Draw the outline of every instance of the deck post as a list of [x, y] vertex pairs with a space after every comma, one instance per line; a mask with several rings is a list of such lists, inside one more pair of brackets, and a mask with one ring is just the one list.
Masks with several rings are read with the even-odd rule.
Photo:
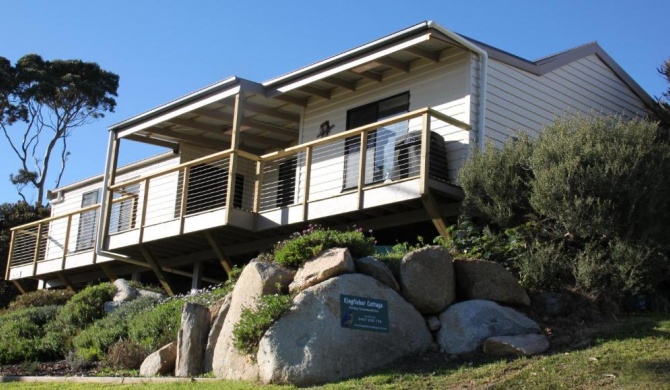
[[179, 233], [182, 236], [184, 229], [185, 218], [187, 210], [187, 205], [189, 185], [190, 173], [190, 167], [186, 167], [183, 172], [181, 196], [180, 200], [179, 217], [180, 222]]
[[228, 257], [223, 249], [220, 245], [214, 238], [210, 231], [204, 231], [204, 235], [207, 240], [215, 253], [219, 262], [224, 269], [227, 275], [229, 276], [232, 270], [232, 268]]
[[38, 223], [37, 233], [34, 252], [33, 259], [33, 266], [32, 275], [34, 276], [36, 275], [37, 263], [39, 257], [39, 253], [41, 244], [42, 234], [42, 228], [43, 224], [41, 222], [39, 225]]
[[67, 290], [73, 293], [75, 292], [75, 289], [73, 287], [71, 282], [63, 272], [58, 272], [57, 275], [60, 281], [65, 285]]
[[72, 220], [72, 214], [70, 214], [67, 218], [66, 227], [66, 231], [65, 238], [63, 246], [63, 252], [61, 262], [61, 270], [65, 269], [66, 260], [69, 248], [69, 243], [71, 230]]
[[235, 187], [235, 182], [237, 166], [237, 151], [239, 150], [240, 134], [241, 125], [244, 115], [244, 94], [241, 90], [235, 97], [234, 109], [232, 125], [231, 144], [232, 151], [230, 155], [230, 160], [228, 170], [228, 183], [226, 191], [226, 196], [224, 224], [228, 224], [230, 220], [231, 209], [234, 207], [233, 203]]
[[446, 240], [450, 238], [450, 234], [448, 232], [447, 227], [442, 218], [440, 208], [437, 202], [432, 194], [428, 190], [426, 193], [421, 195], [421, 200], [428, 214], [436, 229], [442, 238]]
[[361, 132], [360, 139], [360, 151], [358, 172], [357, 201], [357, 207], [359, 210], [363, 208], [363, 188], [365, 183], [367, 142], [367, 135], [368, 133], [366, 129], [365, 131]]
[[98, 263], [98, 264], [107, 278], [111, 281], [109, 282], [115, 282], [117, 278], [115, 274], [109, 265], [105, 263]]
[[139, 244], [139, 248], [143, 256], [158, 279], [164, 289], [169, 296], [175, 296], [174, 291], [171, 286], [168, 277], [159, 264], [155, 261], [153, 257], [146, 248], [143, 244]]
[[256, 180], [254, 197], [253, 212], [257, 214], [260, 210], [261, 204], [262, 186], [264, 178], [264, 162], [261, 160], [257, 161], [256, 168], [256, 176], [257, 180]]
[[193, 265], [193, 273], [191, 287], [191, 292], [196, 292], [199, 288], [202, 276], [202, 261], [196, 261]]
[[27, 291], [23, 285], [17, 280], [12, 280], [12, 282], [16, 288], [20, 293], [20, 294], [24, 295], [28, 292]]
[[429, 164], [430, 160], [431, 132], [431, 128], [430, 117], [428, 113], [424, 113], [422, 116], [423, 122], [421, 138], [421, 150], [420, 173], [420, 194], [422, 195], [428, 192], [428, 182], [430, 165]]
[[143, 242], [144, 229], [145, 225], [148, 206], [148, 201], [149, 187], [150, 179], [146, 178], [144, 181], [144, 191], [142, 201], [142, 207], [139, 224], [138, 229], [139, 227], [139, 238], [138, 242], [141, 243]]
[[308, 219], [309, 197], [311, 176], [312, 162], [313, 146], [308, 146], [305, 151], [305, 176], [303, 194], [303, 221], [307, 221]]
[[[110, 134], [110, 144], [108, 148], [108, 160], [105, 167], [108, 171], [106, 173], [108, 177], [107, 181], [103, 180], [103, 197], [100, 209], [99, 228], [97, 237], [100, 242], [96, 244], [96, 248], [104, 248], [104, 240], [109, 234], [109, 225], [108, 221], [111, 213], [113, 195], [109, 189], [116, 181], [116, 174], [120, 145], [120, 141], [115, 132], [111, 131]], [[97, 254], [97, 250], [93, 252]]]
[[9, 255], [7, 261], [5, 276], [4, 280], [9, 280], [10, 268], [13, 258], [14, 243], [16, 238], [16, 231], [12, 230], [11, 232], [11, 236], [9, 250]]

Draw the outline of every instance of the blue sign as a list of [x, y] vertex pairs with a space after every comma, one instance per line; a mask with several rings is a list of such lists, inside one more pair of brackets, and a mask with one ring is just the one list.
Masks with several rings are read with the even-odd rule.
[[340, 295], [340, 315], [341, 327], [346, 328], [379, 332], [389, 332], [388, 308], [387, 301], [369, 298], [346, 295]]

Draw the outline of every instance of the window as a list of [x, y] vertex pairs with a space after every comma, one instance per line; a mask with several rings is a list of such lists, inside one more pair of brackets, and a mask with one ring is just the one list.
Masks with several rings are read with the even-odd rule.
[[[76, 247], [76, 251], [81, 251], [91, 249], [93, 248], [95, 241], [95, 236], [97, 224], [98, 210], [90, 210], [80, 214], [77, 237]], [[100, 190], [96, 189], [96, 190], [84, 193], [82, 197], [81, 207], [83, 208], [97, 204], [99, 201]]]
[[[365, 178], [364, 183], [368, 184], [383, 181], [389, 178], [392, 172], [395, 141], [397, 137], [407, 134], [408, 130], [407, 120], [396, 124], [383, 127], [368, 133], [366, 156]], [[404, 113], [409, 112], [409, 91], [401, 94], [372, 103], [352, 109], [347, 112], [347, 129], [352, 129]], [[345, 140], [345, 164], [343, 189], [356, 188], [358, 180], [358, 168], [360, 156], [360, 137], [352, 137]]]

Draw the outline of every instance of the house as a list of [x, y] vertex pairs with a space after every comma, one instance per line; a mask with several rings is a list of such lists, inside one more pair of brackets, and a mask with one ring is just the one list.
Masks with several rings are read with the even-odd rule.
[[[37, 279], [49, 286], [73, 286], [93, 279], [125, 277], [154, 277], [169, 291], [203, 282], [214, 283], [224, 280], [234, 262], [244, 260], [311, 223], [337, 227], [358, 226], [383, 235], [402, 225], [410, 234], [428, 228], [444, 236], [446, 224], [457, 215], [463, 194], [455, 179], [459, 168], [470, 152], [490, 141], [499, 146], [518, 130], [535, 134], [545, 125], [564, 113], [645, 115], [652, 98], [594, 42], [531, 62], [448, 30], [433, 22], [424, 22], [262, 83], [232, 77], [110, 127], [105, 174], [51, 191], [52, 217], [14, 229], [6, 277], [20, 286], [23, 279]], [[166, 147], [167, 153], [117, 169], [118, 154], [129, 141]]]

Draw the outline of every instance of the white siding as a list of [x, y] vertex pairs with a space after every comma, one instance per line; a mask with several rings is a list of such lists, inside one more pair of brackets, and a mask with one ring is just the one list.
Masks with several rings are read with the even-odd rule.
[[[316, 139], [321, 123], [327, 120], [335, 127], [330, 134], [336, 134], [346, 130], [347, 110], [409, 91], [410, 97], [410, 111], [426, 107], [431, 107], [466, 123], [470, 123], [470, 55], [464, 51], [453, 49], [444, 53], [440, 63], [423, 61], [407, 74], [398, 72], [386, 77], [382, 83], [367, 83], [352, 93], [346, 93], [309, 106], [305, 110], [300, 142], [306, 142]], [[315, 200], [339, 194], [342, 189], [344, 170], [344, 142], [342, 141], [326, 149], [314, 150], [313, 173], [311, 180], [310, 199]], [[467, 151], [470, 134], [455, 127], [434, 121], [431, 130], [438, 132], [445, 138], [450, 166], [450, 175], [452, 179]], [[409, 123], [410, 131], [421, 129], [421, 118], [416, 118]], [[304, 172], [299, 173], [302, 181]], [[301, 188], [297, 194], [303, 193]]]
[[642, 101], [594, 54], [573, 62], [541, 76], [529, 73], [492, 59], [489, 62], [488, 73], [486, 127], [487, 139], [499, 146], [517, 131], [522, 131], [534, 136], [546, 125], [565, 113], [581, 113], [585, 115], [618, 114], [631, 117], [645, 114], [645, 107]]
[[[102, 196], [101, 190], [102, 184], [102, 177], [99, 180], [70, 190], [63, 193], [63, 201], [59, 203], [51, 205], [51, 215], [56, 216], [75, 211], [81, 208], [83, 195], [94, 190], [100, 191], [99, 201]], [[66, 237], [66, 230], [67, 220], [64, 218], [53, 221], [49, 227], [49, 235], [45, 258], [50, 259], [60, 258], [62, 255]], [[178, 159], [175, 157], [157, 163], [120, 174], [115, 182], [119, 183], [141, 175], [147, 172], [178, 164]], [[72, 218], [70, 234], [70, 238], [68, 242], [68, 253], [74, 253], [76, 249], [78, 228], [80, 220], [80, 215], [76, 214]], [[138, 209], [143, 208], [141, 196], [139, 202]]]

